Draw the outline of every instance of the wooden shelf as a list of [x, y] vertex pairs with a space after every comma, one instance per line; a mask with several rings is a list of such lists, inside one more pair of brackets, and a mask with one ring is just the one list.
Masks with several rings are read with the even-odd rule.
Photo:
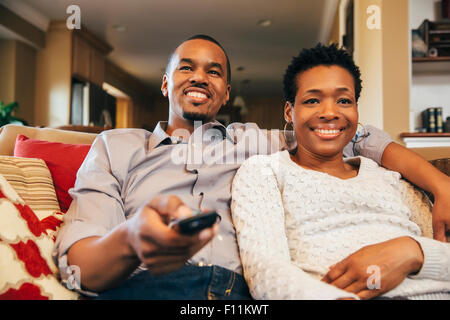
[[444, 34], [450, 34], [450, 30], [431, 30], [430, 29], [429, 34], [439, 34], [437, 35]]
[[446, 148], [446, 152], [450, 157], [450, 133], [413, 133], [405, 132], [400, 134], [400, 136], [405, 143], [407, 148], [429, 148], [442, 147]]
[[446, 74], [450, 73], [450, 57], [438, 57], [434, 58], [428, 57], [422, 58], [412, 58], [412, 70], [413, 74], [420, 73], [425, 73], [431, 74], [441, 73], [439, 74], [446, 73]]
[[450, 57], [413, 57], [412, 60], [412, 62], [419, 62], [417, 63], [424, 62], [441, 62], [450, 61]]
[[450, 133], [449, 132], [441, 133], [416, 133], [404, 132], [406, 133], [401, 133], [400, 136], [401, 138], [408, 137], [450, 137]]

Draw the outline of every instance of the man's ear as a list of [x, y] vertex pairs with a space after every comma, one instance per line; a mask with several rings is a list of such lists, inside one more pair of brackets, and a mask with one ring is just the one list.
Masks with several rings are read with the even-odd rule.
[[163, 77], [161, 88], [161, 91], [164, 97], [168, 97], [168, 87], [167, 89], [168, 83], [168, 75], [165, 73]]
[[229, 84], [227, 84], [226, 93], [226, 97], [224, 102], [222, 106], [224, 106], [228, 103], [230, 96], [231, 89], [231, 85]]
[[284, 117], [286, 122], [288, 123], [292, 123], [292, 113], [293, 107], [291, 102], [287, 101], [285, 104], [284, 111]]

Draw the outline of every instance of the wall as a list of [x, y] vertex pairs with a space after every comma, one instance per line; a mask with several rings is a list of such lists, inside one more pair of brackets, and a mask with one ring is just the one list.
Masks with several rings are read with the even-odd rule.
[[52, 23], [46, 35], [46, 47], [37, 53], [35, 97], [35, 124], [41, 126], [54, 126], [67, 125], [70, 120], [71, 75], [72, 39], [72, 35], [65, 25], [58, 23]]
[[257, 124], [260, 128], [269, 129], [283, 129], [285, 123], [284, 116], [284, 99], [281, 97], [262, 97], [251, 97], [245, 98], [245, 102], [248, 109], [248, 113], [242, 117], [242, 122], [253, 122]]
[[[12, 1], [8, 1], [11, 3], [7, 4], [0, 3], [0, 27], [6, 29], [9, 33], [14, 35], [14, 39], [18, 39], [26, 43], [35, 48], [41, 48], [45, 47], [45, 32], [26, 20], [15, 13], [5, 6], [3, 5], [11, 5]], [[37, 18], [37, 20], [41, 20], [43, 18]], [[28, 14], [32, 11], [28, 11], [27, 10]]]
[[34, 123], [34, 104], [36, 56], [36, 50], [28, 45], [16, 40], [6, 40], [4, 39], [0, 41], [0, 69], [2, 72], [0, 79], [0, 100], [7, 104], [14, 101], [18, 102], [19, 107], [19, 111], [15, 112], [15, 116], [26, 121], [32, 126]]
[[[285, 123], [284, 118], [284, 98], [275, 96], [277, 97], [246, 96], [245, 100], [248, 110], [248, 114], [242, 117], [242, 122], [255, 122], [260, 128], [273, 129], [283, 129]], [[166, 121], [168, 118], [168, 112], [169, 108], [168, 100], [162, 96], [153, 98], [150, 104], [142, 104], [138, 107], [134, 106], [133, 110], [134, 126], [152, 131], [159, 120], [160, 121]]]
[[404, 144], [398, 134], [409, 131], [410, 88], [410, 73], [411, 57], [409, 41], [409, 33], [410, 35], [408, 20], [409, 15], [408, 0], [383, 0], [382, 13], [382, 30], [383, 84], [383, 129], [391, 135], [398, 142]]
[[437, 14], [437, 8], [440, 4], [440, 0], [409, 0], [410, 9], [409, 12], [409, 23], [410, 29], [417, 29], [423, 21], [424, 19], [428, 19], [433, 21], [436, 20]]
[[339, 6], [334, 17], [333, 23], [328, 40], [328, 44], [335, 43], [339, 44], [340, 42], [340, 11]]
[[129, 128], [133, 127], [133, 111], [132, 100], [128, 98], [116, 97], [116, 128]]
[[443, 120], [450, 116], [450, 68], [447, 67], [447, 72], [414, 72], [413, 75], [411, 85], [411, 130], [413, 130], [422, 127], [421, 112], [428, 107], [443, 107]]
[[168, 100], [161, 95], [161, 97], [155, 97], [150, 101], [142, 102], [138, 102], [136, 108], [134, 108], [134, 121], [135, 127], [144, 128], [152, 132], [154, 128], [159, 121], [168, 121]]
[[[355, 47], [354, 58], [362, 73], [363, 88], [359, 104], [360, 123], [371, 124], [389, 133], [396, 142], [404, 144], [398, 134], [409, 131], [410, 59], [408, 20], [408, 0], [355, 0]], [[369, 6], [376, 6], [381, 9], [381, 23], [379, 27], [369, 28], [373, 12], [368, 12]]]
[[15, 115], [19, 118], [26, 120], [29, 125], [34, 125], [35, 116], [34, 105], [35, 89], [36, 67], [36, 61], [37, 53], [35, 49], [26, 44], [16, 40], [16, 60], [15, 71], [16, 75], [15, 90], [15, 99], [19, 105], [19, 112]]
[[383, 79], [382, 70], [383, 70], [382, 59], [382, 31], [376, 29], [372, 30], [368, 29], [366, 24], [368, 16], [366, 12], [367, 8], [372, 5], [382, 6], [382, 0], [355, 0], [354, 5], [354, 28], [355, 32], [354, 39], [355, 48], [354, 49], [354, 59], [356, 63], [360, 68], [363, 87], [358, 105], [359, 109], [359, 121], [365, 125], [369, 124], [383, 129], [383, 87], [382, 83]]
[[15, 40], [5, 40], [1, 39], [0, 42], [0, 68], [1, 72], [0, 81], [0, 100], [6, 104], [14, 101], [15, 68]]
[[168, 103], [163, 97], [158, 88], [150, 87], [130, 75], [112, 62], [107, 59], [105, 66], [105, 82], [121, 91], [130, 97], [132, 101], [132, 123], [130, 126], [136, 128], [144, 128], [149, 130], [153, 130], [155, 125], [159, 121], [168, 119]]
[[[442, 107], [444, 120], [450, 116], [450, 62], [440, 62], [438, 63], [426, 63], [428, 64], [416, 63], [412, 64], [411, 94], [410, 119], [410, 131], [421, 127], [422, 123], [420, 113], [425, 109], [429, 107]], [[409, 25], [409, 29], [417, 29], [425, 18], [434, 21], [439, 20], [439, 16], [438, 11], [439, 1], [435, 0], [409, 0], [410, 6], [409, 14], [410, 18]]]

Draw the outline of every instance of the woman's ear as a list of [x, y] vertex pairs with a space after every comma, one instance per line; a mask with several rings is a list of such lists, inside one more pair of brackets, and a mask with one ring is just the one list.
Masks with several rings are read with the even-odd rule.
[[284, 111], [284, 117], [286, 122], [288, 123], [292, 123], [292, 111], [293, 107], [291, 102], [287, 101], [285, 104]]

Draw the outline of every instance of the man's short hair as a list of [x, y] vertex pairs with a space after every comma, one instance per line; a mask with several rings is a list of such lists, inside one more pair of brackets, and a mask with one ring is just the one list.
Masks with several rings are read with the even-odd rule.
[[356, 102], [359, 99], [362, 86], [361, 74], [359, 68], [354, 62], [352, 57], [343, 49], [337, 47], [337, 44], [332, 44], [328, 46], [319, 43], [314, 48], [304, 49], [299, 53], [299, 55], [293, 58], [291, 63], [287, 68], [285, 73], [283, 82], [285, 99], [293, 104], [295, 103], [295, 98], [298, 89], [297, 84], [297, 78], [299, 74], [314, 67], [322, 65], [328, 66], [337, 65], [347, 70], [354, 77], [355, 94]]
[[[231, 84], [231, 67], [229, 58], [225, 50], [221, 44], [216, 40], [210, 36], [202, 34], [198, 34], [193, 36], [192, 36], [182, 41], [177, 47], [177, 48], [182, 44], [187, 41], [199, 39], [209, 41], [215, 44], [221, 48], [224, 53], [226, 58], [227, 64], [226, 69], [227, 67], [227, 84]], [[166, 72], [167, 72], [173, 56], [176, 49], [174, 50], [173, 50], [169, 57], [168, 62], [166, 68]]]

